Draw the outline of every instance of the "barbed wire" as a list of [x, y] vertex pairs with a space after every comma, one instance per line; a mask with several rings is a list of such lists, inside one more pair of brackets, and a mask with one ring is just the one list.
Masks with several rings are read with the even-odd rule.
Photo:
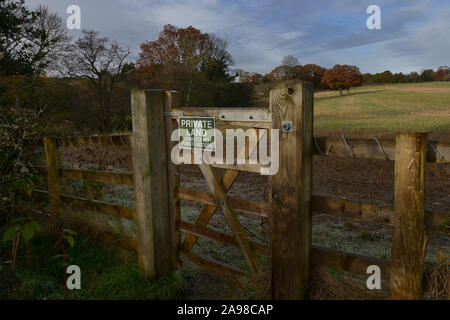
[[387, 160], [389, 160], [388, 155], [384, 150], [381, 145], [377, 137], [372, 137], [372, 139], [374, 139], [377, 143], [381, 151], [384, 153], [386, 161]]
[[[125, 142], [124, 137], [131, 134], [125, 134], [121, 133], [116, 135], [107, 135], [99, 134], [101, 135], [78, 136], [77, 137], [69, 136], [65, 137], [61, 136], [54, 137], [57, 141], [58, 147], [63, 147], [63, 140], [67, 141], [70, 146], [74, 148], [79, 147], [94, 147], [96, 146], [105, 148], [106, 147], [111, 146], [115, 147], [126, 146], [130, 147], [130, 144]], [[88, 138], [89, 140], [88, 146], [82, 142], [83, 138]], [[114, 143], [114, 137], [119, 137], [120, 144]], [[92, 141], [94, 136], [99, 140], [96, 142]], [[102, 142], [102, 138], [106, 138], [106, 144]]]
[[[102, 134], [98, 135], [80, 136], [76, 137], [76, 144], [80, 147], [94, 147], [96, 146], [104, 148], [111, 146], [115, 147], [126, 146], [130, 148], [130, 144], [124, 141], [123, 137], [132, 135], [128, 133], [126, 134], [120, 133], [122, 134], [112, 135], [106, 136]], [[333, 148], [333, 144], [331, 143], [327, 151], [322, 150], [317, 139], [318, 137], [313, 135], [314, 146], [320, 156], [324, 157], [328, 157]], [[75, 144], [71, 141], [75, 138], [71, 136], [64, 137], [62, 136], [55, 137], [58, 147], [63, 147], [63, 139], [67, 141], [72, 148], [76, 148]], [[356, 159], [355, 155], [352, 148], [344, 134], [341, 134], [340, 136], [350, 158]], [[439, 160], [444, 162], [448, 162], [445, 156], [441, 154], [432, 142], [427, 142], [427, 144], [434, 153]], [[368, 138], [375, 141], [380, 151], [384, 156], [385, 160], [389, 160], [389, 154], [385, 150], [382, 145], [379, 139], [375, 136]], [[106, 144], [102, 144], [102, 137], [109, 137], [109, 145], [107, 141]], [[89, 145], [84, 144], [81, 142], [83, 138], [89, 138]], [[120, 145], [115, 144], [114, 139], [115, 135], [119, 137]], [[96, 143], [92, 140], [93, 136], [98, 138], [98, 142]], [[42, 152], [41, 150], [36, 152]]]
[[344, 135], [345, 134], [341, 134], [341, 138], [342, 138], [346, 147], [347, 151], [352, 158], [355, 159], [355, 156], [352, 149], [351, 148], [348, 144]]
[[432, 143], [428, 142], [427, 143], [427, 144], [435, 153], [441, 160], [446, 162], [447, 161], [445, 157], [437, 150], [438, 149], [434, 147]]

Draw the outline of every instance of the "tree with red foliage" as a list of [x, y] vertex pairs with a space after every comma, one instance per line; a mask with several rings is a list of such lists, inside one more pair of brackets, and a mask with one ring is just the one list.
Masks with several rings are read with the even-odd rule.
[[159, 35], [158, 39], [141, 44], [141, 51], [139, 55], [138, 64], [140, 70], [145, 72], [150, 78], [162, 78], [165, 87], [179, 90], [181, 94], [181, 103], [187, 105], [190, 103], [192, 94], [194, 88], [200, 81], [205, 80], [217, 81], [221, 80], [230, 82], [230, 77], [228, 74], [228, 67], [233, 64], [233, 60], [227, 49], [227, 42], [215, 36], [204, 33], [193, 27], [181, 28], [168, 24]]
[[433, 77], [435, 81], [449, 81], [450, 79], [450, 68], [447, 66], [440, 66], [436, 72], [434, 73]]
[[245, 82], [249, 83], [256, 84], [260, 83], [263, 76], [261, 74], [254, 72], [243, 72], [240, 77], [240, 82]]
[[268, 76], [270, 77], [271, 81], [280, 81], [289, 79], [286, 67], [284, 65], [280, 65], [272, 70]]
[[313, 83], [314, 87], [316, 89], [321, 87], [322, 83], [321, 81], [323, 76], [326, 69], [325, 69], [318, 65], [314, 64], [306, 64], [308, 65], [301, 66], [297, 66], [296, 73], [296, 78]]
[[350, 94], [350, 87], [357, 87], [362, 85], [363, 81], [363, 77], [359, 70], [359, 68], [355, 66], [345, 65], [335, 65], [333, 68], [325, 71], [322, 79], [322, 83], [329, 86], [331, 88], [338, 88], [341, 96], [342, 96], [342, 89], [347, 89]]
[[283, 57], [282, 64], [280, 65], [275, 68], [270, 72], [269, 76], [272, 80], [273, 81], [278, 81], [287, 80], [291, 79], [296, 78], [297, 72], [299, 65], [298, 59], [291, 55], [290, 55]]

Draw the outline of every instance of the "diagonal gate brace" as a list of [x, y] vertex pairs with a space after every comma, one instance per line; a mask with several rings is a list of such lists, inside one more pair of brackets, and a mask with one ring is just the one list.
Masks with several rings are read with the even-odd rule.
[[253, 274], [256, 273], [261, 269], [255, 255], [252, 251], [239, 220], [236, 215], [227, 197], [224, 189], [217, 179], [212, 168], [212, 166], [204, 164], [200, 164], [199, 167], [208, 184], [208, 185], [218, 204], [219, 204], [223, 211], [229, 226], [232, 232], [244, 254], [246, 260]]

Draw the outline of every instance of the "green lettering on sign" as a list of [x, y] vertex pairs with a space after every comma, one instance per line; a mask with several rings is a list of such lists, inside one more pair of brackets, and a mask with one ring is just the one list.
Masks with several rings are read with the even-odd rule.
[[185, 149], [193, 149], [207, 151], [215, 151], [216, 147], [215, 136], [215, 117], [178, 117], [179, 130], [179, 142], [180, 148]]

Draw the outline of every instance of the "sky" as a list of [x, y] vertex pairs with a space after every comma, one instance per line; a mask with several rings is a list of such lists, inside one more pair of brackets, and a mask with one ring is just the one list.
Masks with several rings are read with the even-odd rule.
[[[70, 16], [66, 12], [69, 5], [78, 5], [81, 10], [81, 30], [98, 30], [102, 36], [106, 36], [131, 49], [130, 60], [137, 60], [142, 42], [155, 40], [166, 23], [181, 27], [193, 26], [204, 32], [214, 34], [229, 42], [228, 51], [232, 54], [235, 64], [232, 68], [238, 68], [252, 72], [267, 73], [280, 64], [284, 56], [291, 55], [296, 57], [302, 65], [313, 63], [329, 68], [337, 64], [357, 65], [363, 73], [374, 73], [386, 70], [407, 73], [450, 64], [450, 0], [302, 0], [88, 0], [28, 0], [31, 6], [46, 5], [51, 11], [56, 12], [65, 20]], [[366, 9], [371, 5], [379, 5], [381, 14], [381, 29], [369, 30], [365, 24], [369, 16]], [[77, 38], [80, 34], [80, 30], [70, 30], [69, 34]]]

